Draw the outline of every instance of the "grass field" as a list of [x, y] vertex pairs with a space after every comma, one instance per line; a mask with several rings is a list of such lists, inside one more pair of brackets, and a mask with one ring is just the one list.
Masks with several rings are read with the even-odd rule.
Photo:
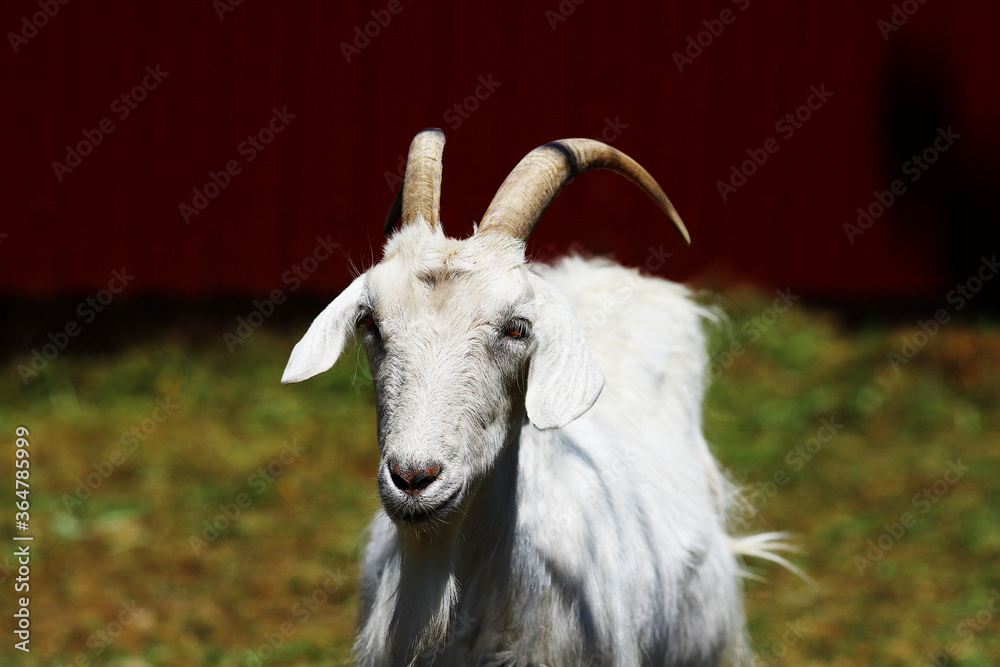
[[[1, 486], [10, 501], [2, 529], [6, 559], [0, 598], [6, 628], [0, 663], [29, 665], [341, 665], [349, 648], [355, 613], [361, 532], [376, 506], [374, 475], [377, 462], [372, 394], [354, 354], [347, 354], [332, 372], [297, 386], [277, 383], [291, 347], [302, 331], [263, 327], [230, 354], [219, 335], [207, 339], [175, 331], [105, 354], [63, 352], [25, 389], [11, 360], [0, 400]], [[887, 357], [920, 330], [912, 323], [844, 326], [836, 314], [797, 303], [781, 315], [769, 311], [773, 295], [731, 290], [723, 296], [732, 321], [714, 333], [713, 384], [705, 411], [705, 428], [720, 460], [746, 488], [737, 521], [747, 530], [786, 530], [797, 534], [801, 551], [792, 558], [814, 581], [807, 582], [773, 565], [753, 562], [764, 580], [747, 583], [747, 614], [761, 665], [1000, 665], [1000, 558], [1000, 330], [995, 322], [950, 322], [895, 370]], [[14, 429], [28, 426], [31, 456], [31, 654], [13, 649], [13, 529]]]

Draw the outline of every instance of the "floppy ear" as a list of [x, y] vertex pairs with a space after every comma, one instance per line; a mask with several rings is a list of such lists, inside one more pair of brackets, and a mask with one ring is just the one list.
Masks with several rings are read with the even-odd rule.
[[308, 379], [331, 368], [341, 353], [348, 337], [354, 334], [358, 304], [364, 287], [365, 273], [357, 278], [329, 305], [317, 316], [306, 333], [293, 349], [281, 380], [282, 384], [298, 382]]
[[536, 346], [530, 362], [526, 395], [527, 416], [536, 427], [542, 429], [561, 428], [586, 412], [595, 402], [603, 389], [605, 376], [589, 347], [569, 301], [558, 289], [536, 276], [532, 276], [538, 307], [538, 314], [532, 328]]

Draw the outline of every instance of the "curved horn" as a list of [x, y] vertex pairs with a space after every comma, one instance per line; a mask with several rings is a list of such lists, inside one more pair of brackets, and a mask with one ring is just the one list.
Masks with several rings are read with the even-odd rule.
[[535, 149], [522, 159], [504, 181], [487, 210], [478, 229], [478, 233], [502, 232], [523, 240], [527, 239], [544, 211], [561, 188], [579, 174], [594, 168], [609, 169], [629, 179], [643, 189], [659, 206], [670, 219], [686, 243], [690, 244], [690, 237], [680, 217], [663, 191], [650, 174], [630, 157], [614, 148], [596, 140], [571, 138], [545, 144]]
[[445, 139], [444, 133], [438, 128], [428, 128], [416, 134], [411, 142], [404, 177], [384, 222], [383, 233], [387, 236], [395, 226], [397, 220], [402, 216], [402, 227], [412, 223], [419, 212], [432, 229], [439, 225], [440, 192], [442, 177], [442, 156]]

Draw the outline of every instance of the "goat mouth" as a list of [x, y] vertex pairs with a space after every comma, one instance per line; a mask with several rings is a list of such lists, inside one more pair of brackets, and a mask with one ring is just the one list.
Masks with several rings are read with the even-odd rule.
[[390, 516], [398, 522], [406, 524], [420, 524], [442, 519], [459, 503], [463, 487], [458, 486], [448, 497], [433, 506], [428, 506], [418, 503], [393, 503], [392, 507], [385, 507]]

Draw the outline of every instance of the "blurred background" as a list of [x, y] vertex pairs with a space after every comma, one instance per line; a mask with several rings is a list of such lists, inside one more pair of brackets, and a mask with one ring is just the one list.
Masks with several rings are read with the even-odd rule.
[[381, 223], [399, 182], [409, 141], [424, 126], [447, 132], [441, 216], [450, 235], [466, 236], [515, 162], [538, 144], [570, 136], [598, 138], [635, 157], [662, 184], [688, 225], [694, 244], [686, 248], [654, 205], [623, 178], [589, 173], [555, 199], [529, 244], [530, 256], [546, 261], [572, 250], [606, 255], [669, 279], [687, 282], [730, 317], [714, 331], [705, 426], [719, 458], [745, 490], [735, 519], [738, 529], [797, 532], [808, 583], [770, 566], [747, 588], [749, 621], [761, 665], [1000, 665], [1000, 404], [997, 264], [1000, 8], [986, 2], [762, 3], [752, 0], [627, 4], [577, 0], [487, 5], [386, 1], [288, 4], [234, 0], [89, 5], [68, 0], [13, 0], [0, 7], [6, 45], [0, 48], [0, 174], [7, 210], [0, 222], [0, 351], [7, 374], [0, 402], [0, 489], [14, 489], [16, 426], [31, 433], [31, 653], [13, 649], [14, 510], [1, 522], [5, 663], [42, 665], [341, 664], [348, 654], [356, 605], [357, 560], [364, 525], [376, 507], [374, 411], [362, 355], [346, 353], [333, 372], [299, 386], [277, 385], [288, 353], [314, 315], [381, 252]]

